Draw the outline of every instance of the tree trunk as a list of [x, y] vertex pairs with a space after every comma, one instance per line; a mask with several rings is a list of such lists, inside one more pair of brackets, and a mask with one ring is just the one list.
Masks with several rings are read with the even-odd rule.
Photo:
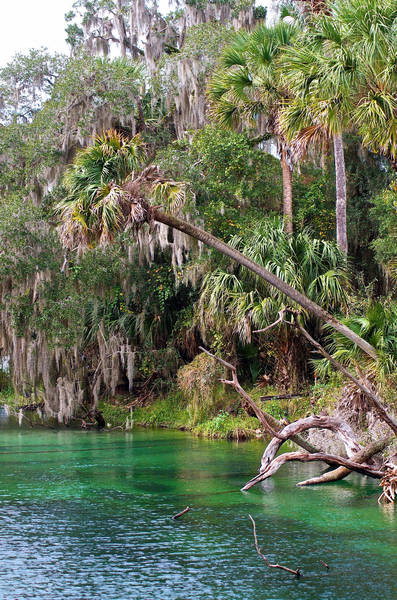
[[151, 213], [154, 220], [163, 223], [184, 233], [200, 241], [206, 245], [222, 253], [253, 272], [286, 295], [289, 299], [298, 304], [313, 315], [331, 326], [337, 331], [349, 339], [375, 360], [377, 360], [378, 356], [376, 350], [367, 342], [314, 302], [269, 271], [226, 243], [191, 223], [189, 223], [173, 215], [165, 213], [156, 208], [152, 208]]
[[283, 213], [285, 221], [285, 229], [288, 234], [293, 234], [293, 218], [292, 195], [292, 170], [289, 165], [286, 159], [285, 153], [283, 150], [281, 153], [282, 179], [283, 177]]
[[121, 0], [117, 0], [117, 4], [116, 25], [118, 31], [120, 43], [121, 56], [126, 58], [126, 52], [128, 43], [127, 40], [127, 34], [123, 14], [122, 9], [123, 9]]
[[339, 134], [335, 134], [333, 139], [334, 145], [335, 175], [336, 173], [336, 226], [337, 242], [342, 251], [347, 254], [348, 250], [347, 233], [347, 225], [346, 206], [347, 202], [346, 197], [346, 180], [345, 165], [343, 143], [343, 138], [341, 133]]

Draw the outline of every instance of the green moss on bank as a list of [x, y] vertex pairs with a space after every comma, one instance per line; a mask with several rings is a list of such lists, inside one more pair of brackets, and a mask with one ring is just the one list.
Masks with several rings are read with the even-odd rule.
[[[212, 396], [212, 400], [201, 403], [196, 401], [188, 402], [185, 395], [176, 388], [165, 397], [156, 400], [142, 407], [136, 407], [131, 411], [127, 407], [120, 404], [102, 403], [100, 408], [107, 424], [112, 427], [125, 426], [128, 418], [132, 418], [134, 426], [155, 427], [186, 430], [204, 437], [224, 439], [247, 439], [256, 437], [261, 428], [256, 417], [248, 416], [240, 406], [240, 398], [231, 390], [223, 390], [223, 394], [217, 387]], [[340, 385], [318, 385], [309, 390], [307, 395], [289, 399], [260, 400], [260, 396], [277, 394], [276, 390], [270, 387], [266, 389], [255, 387], [247, 391], [258, 405], [278, 419], [288, 418], [291, 422], [312, 412], [318, 412], [324, 408], [332, 412], [340, 396]], [[130, 397], [125, 403], [132, 402]]]

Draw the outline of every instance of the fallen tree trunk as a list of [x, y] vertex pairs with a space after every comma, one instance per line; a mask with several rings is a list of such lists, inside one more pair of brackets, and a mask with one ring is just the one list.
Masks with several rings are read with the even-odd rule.
[[312, 454], [300, 452], [291, 452], [280, 455], [273, 460], [266, 470], [255, 477], [245, 484], [241, 491], [246, 491], [258, 483], [270, 477], [276, 473], [281, 466], [287, 462], [291, 461], [310, 462], [321, 461], [339, 466], [343, 466], [347, 468], [351, 471], [355, 471], [361, 474], [380, 479], [384, 476], [384, 471], [372, 468], [368, 465], [358, 463], [349, 459], [325, 453], [318, 453]]
[[378, 360], [378, 355], [374, 347], [306, 296], [266, 269], [223, 241], [193, 224], [186, 221], [174, 215], [162, 212], [158, 207], [151, 207], [149, 218], [155, 221], [165, 224], [186, 234], [200, 241], [206, 245], [222, 253], [256, 274], [261, 278], [280, 291], [291, 300], [302, 307], [317, 318], [328, 324], [359, 347], [374, 360]]
[[264, 472], [275, 458], [278, 451], [283, 443], [299, 433], [313, 428], [320, 429], [327, 429], [336, 432], [344, 443], [347, 455], [351, 457], [362, 449], [355, 439], [353, 432], [348, 424], [338, 419], [327, 416], [311, 416], [296, 421], [288, 425], [271, 440], [264, 452], [261, 462], [261, 472]]
[[[327, 472], [320, 476], [316, 477], [297, 483], [298, 487], [327, 483], [341, 480], [348, 476], [352, 471], [343, 466], [337, 468]], [[353, 456], [354, 462], [362, 464], [372, 457], [385, 449], [394, 439], [390, 437], [374, 442]]]

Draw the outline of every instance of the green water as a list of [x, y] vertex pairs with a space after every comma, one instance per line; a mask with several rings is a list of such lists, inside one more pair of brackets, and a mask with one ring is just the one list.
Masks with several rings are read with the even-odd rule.
[[[197, 439], [183, 433], [156, 431], [139, 431], [131, 433], [100, 433], [11, 430], [3, 426], [0, 430], [0, 600], [169, 600], [391, 600], [397, 598], [396, 514], [393, 508], [379, 508], [377, 483], [357, 476], [329, 487], [298, 489], [293, 484], [319, 471], [319, 465], [288, 465], [261, 487], [244, 494], [238, 491], [242, 484], [256, 472], [263, 447], [262, 441], [242, 444]], [[281, 571], [268, 569], [254, 551], [248, 512], [256, 518], [259, 541], [270, 559], [304, 571], [300, 581]], [[189, 504], [191, 511], [175, 522], [169, 518]], [[328, 573], [319, 561], [325, 560], [331, 567]]]

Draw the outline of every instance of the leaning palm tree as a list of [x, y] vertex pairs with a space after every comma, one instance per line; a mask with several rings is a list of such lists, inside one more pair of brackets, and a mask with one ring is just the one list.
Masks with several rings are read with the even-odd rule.
[[[349, 282], [345, 256], [334, 242], [314, 239], [309, 231], [305, 230], [291, 236], [286, 234], [279, 218], [268, 218], [256, 223], [239, 236], [233, 237], [229, 244], [287, 282], [309, 298], [333, 312], [340, 312], [346, 305], [346, 294]], [[252, 333], [277, 323], [280, 312], [288, 308], [299, 308], [277, 289], [271, 286], [255, 275], [235, 263], [226, 269], [219, 267], [204, 277], [198, 306], [201, 324], [219, 324], [222, 331], [224, 325], [244, 344], [251, 342]], [[283, 320], [269, 333], [272, 344], [275, 348], [275, 380], [293, 387], [298, 384], [301, 376], [301, 366], [305, 365], [305, 351], [299, 334]], [[301, 311], [302, 322], [311, 328], [316, 326], [311, 315]]]
[[252, 32], [238, 32], [231, 43], [224, 50], [217, 70], [210, 81], [208, 93], [211, 104], [211, 111], [216, 120], [225, 126], [239, 129], [245, 126], [254, 127], [260, 134], [264, 134], [276, 140], [281, 162], [283, 178], [283, 207], [286, 231], [292, 233], [293, 228], [292, 191], [292, 171], [295, 157], [279, 126], [279, 114], [284, 102], [288, 97], [288, 89], [278, 68], [278, 61], [285, 47], [291, 46], [297, 34], [297, 26], [281, 22], [273, 27], [262, 25]]
[[[178, 230], [231, 258], [239, 264], [254, 273], [309, 313], [328, 324], [347, 337], [375, 359], [377, 355], [373, 347], [300, 291], [282, 279], [281, 274], [275, 274], [248, 256], [178, 215], [188, 197], [186, 184], [169, 180], [156, 165], [145, 165], [140, 138], [128, 140], [119, 134], [113, 132], [96, 139], [90, 147], [77, 153], [74, 163], [65, 174], [65, 182], [67, 194], [58, 207], [61, 222], [59, 228], [61, 239], [66, 248], [74, 249], [111, 241], [114, 235], [123, 231], [135, 232], [146, 224], [152, 227], [157, 222]], [[120, 157], [123, 166], [125, 153], [133, 157], [134, 171], [124, 178], [124, 170], [113, 172], [108, 163], [114, 165]], [[116, 144], [119, 148], [109, 147], [109, 137], [118, 137]]]

